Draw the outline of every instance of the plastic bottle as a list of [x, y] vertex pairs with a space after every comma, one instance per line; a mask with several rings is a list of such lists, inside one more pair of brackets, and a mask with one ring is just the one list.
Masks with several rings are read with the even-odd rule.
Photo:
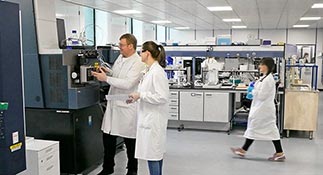
[[70, 38], [71, 42], [70, 41], [70, 46], [80, 46], [80, 43], [79, 38], [77, 32], [77, 30], [72, 30], [72, 34]]

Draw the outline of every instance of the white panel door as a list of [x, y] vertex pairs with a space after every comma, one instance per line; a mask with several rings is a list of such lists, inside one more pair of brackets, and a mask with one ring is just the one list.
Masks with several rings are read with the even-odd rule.
[[229, 93], [217, 93], [205, 92], [204, 97], [204, 121], [209, 122], [229, 122], [229, 111], [230, 107], [229, 100]]
[[180, 92], [180, 120], [191, 121], [203, 121], [203, 92]]

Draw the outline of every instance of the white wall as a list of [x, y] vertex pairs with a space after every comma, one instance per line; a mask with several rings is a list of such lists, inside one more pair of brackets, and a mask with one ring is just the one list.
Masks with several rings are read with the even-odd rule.
[[55, 0], [36, 0], [34, 1], [35, 11], [36, 25], [37, 33], [37, 37], [39, 53], [41, 54], [52, 53], [57, 53], [58, 51], [58, 43], [57, 32], [56, 21], [55, 8], [52, 7], [53, 6], [55, 7]]
[[288, 32], [288, 39], [287, 43], [292, 44], [313, 44], [315, 43], [315, 39], [316, 33], [315, 29], [289, 29]]
[[[316, 34], [315, 29], [288, 29], [288, 41], [286, 41], [286, 30], [282, 29], [276, 29], [278, 30], [272, 29], [269, 30], [265, 29], [261, 29], [259, 32], [259, 39], [271, 39], [273, 44], [280, 42], [285, 42], [291, 44], [315, 44], [315, 40]], [[176, 30], [171, 29], [171, 34], [170, 39], [178, 42], [179, 41], [185, 42], [194, 40], [194, 31]], [[247, 38], [249, 34], [253, 35], [258, 39], [258, 30], [254, 30], [234, 29], [232, 32], [232, 41], [245, 42], [249, 39]], [[323, 29], [318, 29], [317, 44], [317, 49], [318, 53], [323, 51]], [[196, 41], [202, 41], [206, 37], [210, 37], [213, 35], [208, 31], [196, 31]], [[223, 35], [230, 35], [230, 29], [226, 30], [214, 30], [214, 36]]]
[[199, 31], [200, 30], [196, 31], [196, 39], [199, 40], [203, 40], [204, 38], [213, 37], [213, 31], [211, 30], [205, 30]]
[[245, 42], [245, 44], [248, 40], [248, 36], [252, 36], [251, 35], [256, 39], [258, 38], [258, 30], [251, 30], [233, 29], [232, 32], [232, 42]]
[[262, 39], [271, 39], [272, 43], [274, 43], [274, 44], [279, 42], [283, 42], [286, 43], [286, 30], [278, 30], [280, 29], [276, 30], [268, 30], [263, 29], [259, 30], [259, 38]]
[[179, 42], [183, 44], [190, 43], [194, 42], [195, 41], [194, 36], [195, 38], [195, 32], [192, 30], [187, 30], [189, 31], [183, 30], [177, 30], [171, 29], [170, 32], [170, 39], [174, 41], [175, 42]]
[[215, 37], [219, 35], [230, 35], [230, 30], [229, 29], [225, 30], [224, 29], [222, 30], [214, 30], [214, 35]]
[[196, 31], [196, 39], [197, 43], [206, 44], [215, 44], [216, 39], [215, 38], [214, 36], [213, 38], [213, 31], [211, 30], [204, 30], [200, 31]]
[[317, 44], [316, 55], [318, 56], [322, 55], [323, 51], [323, 29], [318, 29], [317, 38]]

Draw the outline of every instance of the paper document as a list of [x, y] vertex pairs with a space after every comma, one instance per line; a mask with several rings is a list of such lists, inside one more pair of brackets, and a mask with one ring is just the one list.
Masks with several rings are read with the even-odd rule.
[[129, 95], [127, 94], [121, 94], [117, 95], [106, 95], [106, 100], [111, 101], [125, 101], [129, 99]]

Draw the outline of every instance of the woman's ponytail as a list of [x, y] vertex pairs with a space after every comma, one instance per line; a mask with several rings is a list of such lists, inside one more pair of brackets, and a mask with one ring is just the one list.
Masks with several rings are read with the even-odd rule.
[[162, 45], [158, 45], [157, 47], [159, 51], [158, 58], [157, 58], [160, 65], [161, 66], [164, 68], [166, 67], [166, 56], [164, 47]]
[[146, 50], [150, 52], [154, 60], [158, 61], [158, 63], [159, 63], [161, 67], [165, 68], [166, 66], [166, 56], [164, 48], [162, 45], [158, 45], [154, 42], [152, 41], [149, 41], [145, 42], [142, 46], [142, 50]]

